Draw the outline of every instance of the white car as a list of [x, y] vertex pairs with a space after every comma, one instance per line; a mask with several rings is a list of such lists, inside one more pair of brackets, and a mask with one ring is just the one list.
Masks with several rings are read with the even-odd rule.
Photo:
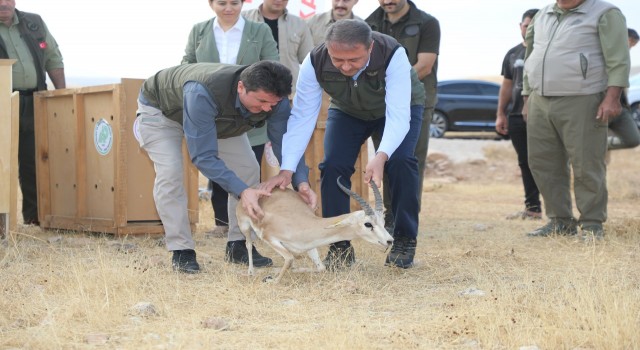
[[636, 74], [629, 78], [630, 84], [627, 95], [630, 107], [631, 107], [632, 115], [635, 121], [640, 129], [640, 74]]

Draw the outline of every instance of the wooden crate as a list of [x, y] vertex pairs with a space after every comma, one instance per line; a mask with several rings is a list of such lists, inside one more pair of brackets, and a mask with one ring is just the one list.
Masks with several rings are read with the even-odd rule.
[[[152, 192], [155, 175], [153, 164], [146, 153], [139, 146], [134, 134], [138, 92], [144, 80], [123, 78], [120, 84], [116, 84], [39, 92], [34, 95], [35, 112], [39, 219], [42, 227], [112, 233], [117, 235], [155, 233], [164, 233], [163, 227], [156, 211]], [[185, 184], [188, 195], [189, 218], [193, 229], [198, 221], [198, 175], [183, 146], [185, 157]]]
[[0, 59], [0, 126], [0, 169], [0, 238], [4, 236], [10, 231], [15, 231], [17, 222], [17, 199], [18, 177], [18, 141], [19, 119], [19, 94], [16, 92], [12, 92], [12, 65], [16, 60]]

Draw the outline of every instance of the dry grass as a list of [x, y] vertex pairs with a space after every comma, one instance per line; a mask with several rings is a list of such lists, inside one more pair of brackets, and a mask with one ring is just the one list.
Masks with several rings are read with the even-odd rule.
[[[407, 271], [383, 267], [384, 255], [364, 242], [355, 241], [358, 266], [340, 273], [286, 274], [280, 286], [260, 282], [271, 270], [258, 270], [258, 276], [248, 277], [243, 267], [223, 263], [224, 239], [204, 238], [212, 223], [210, 206], [204, 204], [196, 237], [198, 255], [205, 272], [192, 277], [171, 272], [170, 257], [156, 237], [113, 237], [83, 233], [46, 231], [24, 226], [12, 233], [0, 249], [0, 280], [3, 286], [0, 301], [0, 348], [39, 349], [246, 349], [451, 349], [513, 349], [534, 345], [542, 349], [640, 349], [640, 220], [638, 208], [640, 193], [638, 150], [616, 151], [609, 172], [609, 217], [606, 241], [592, 246], [567, 238], [529, 239], [523, 234], [541, 222], [504, 220], [505, 215], [521, 208], [522, 192], [513, 150], [503, 147], [486, 149], [487, 161], [452, 165], [451, 174], [458, 182], [442, 182], [430, 175], [425, 185], [416, 267]], [[152, 302], [156, 312], [146, 316], [131, 310], [139, 302]], [[281, 266], [282, 259], [263, 244], [258, 248]], [[297, 264], [310, 264], [304, 259]]]

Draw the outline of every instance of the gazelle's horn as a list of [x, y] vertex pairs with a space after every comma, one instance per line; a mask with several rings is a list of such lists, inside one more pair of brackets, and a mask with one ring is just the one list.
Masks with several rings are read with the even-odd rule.
[[341, 190], [357, 201], [360, 205], [364, 211], [366, 215], [370, 216], [374, 216], [374, 212], [370, 205], [361, 197], [357, 194], [344, 186], [343, 186], [340, 181], [341, 177], [340, 175], [337, 179], [337, 184]]
[[383, 211], [383, 200], [379, 190], [372, 177], [370, 181], [371, 186], [373, 190], [375, 199], [375, 211], [382, 213]]

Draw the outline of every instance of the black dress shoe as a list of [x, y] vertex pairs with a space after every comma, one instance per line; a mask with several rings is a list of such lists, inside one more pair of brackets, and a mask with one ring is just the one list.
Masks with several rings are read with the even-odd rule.
[[351, 266], [355, 263], [355, 252], [352, 246], [349, 241], [340, 241], [330, 245], [327, 255], [323, 262], [325, 266], [328, 270], [333, 271], [339, 270], [347, 268]]
[[[239, 240], [237, 241], [231, 241], [227, 242], [225, 253], [225, 261], [238, 264], [248, 265], [249, 261], [248, 252], [246, 246], [246, 240]], [[273, 265], [272, 259], [262, 256], [256, 249], [253, 245], [252, 250], [253, 265], [256, 267], [267, 267]]]
[[411, 238], [403, 236], [395, 236], [394, 239], [393, 245], [390, 252], [386, 258], [385, 265], [399, 267], [405, 269], [413, 267], [414, 259], [416, 248], [417, 243], [416, 239]]
[[179, 272], [191, 274], [199, 273], [200, 269], [199, 265], [196, 259], [196, 254], [194, 250], [188, 249], [186, 250], [177, 250], [173, 251], [172, 264], [173, 270]]
[[40, 223], [37, 218], [35, 219], [24, 219], [24, 223], [25, 225], [29, 225], [40, 226]]

